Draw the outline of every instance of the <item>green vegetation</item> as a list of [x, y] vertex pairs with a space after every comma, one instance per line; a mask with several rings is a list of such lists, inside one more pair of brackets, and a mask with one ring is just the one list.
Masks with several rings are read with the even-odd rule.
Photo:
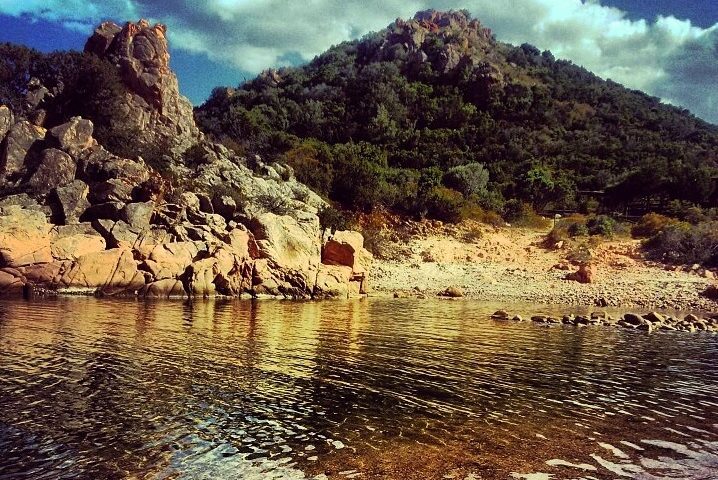
[[75, 52], [56, 52], [44, 54], [26, 47], [10, 44], [0, 44], [0, 104], [9, 105], [18, 117], [25, 117], [33, 113], [32, 107], [25, 102], [30, 80], [34, 78], [49, 91], [40, 107], [46, 112], [45, 126], [51, 127], [65, 122], [75, 115], [93, 120], [95, 138], [108, 149], [119, 155], [134, 157], [138, 155], [138, 146], [134, 140], [137, 133], [120, 122], [113, 121], [127, 92], [116, 66], [91, 54]]
[[[601, 79], [582, 68], [528, 45], [515, 47], [479, 37], [469, 24], [428, 31], [422, 44], [405, 48], [406, 35], [401, 25], [332, 48], [303, 67], [267, 72], [235, 89], [218, 89], [195, 113], [202, 130], [244, 151], [293, 165], [299, 178], [318, 192], [352, 210], [368, 211], [380, 206], [402, 214], [456, 221], [475, 210], [501, 212], [514, 224], [519, 206], [527, 203], [534, 211], [567, 210], [595, 213], [665, 211], [672, 200], [708, 207], [717, 204], [716, 183], [718, 176], [718, 128], [644, 94]], [[587, 227], [599, 233], [610, 233], [611, 224], [604, 217]], [[449, 67], [446, 59], [458, 52], [462, 58]], [[603, 195], [585, 198], [583, 191], [606, 191]]]

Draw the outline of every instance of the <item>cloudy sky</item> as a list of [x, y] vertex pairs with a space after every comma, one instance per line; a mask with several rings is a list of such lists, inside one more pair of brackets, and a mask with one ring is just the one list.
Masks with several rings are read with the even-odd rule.
[[300, 63], [309, 60], [333, 44], [384, 28], [397, 17], [409, 18], [418, 10], [466, 8], [487, 27], [493, 29], [499, 40], [517, 44], [528, 42], [581, 65], [602, 76], [662, 98], [668, 102], [685, 107], [704, 119], [718, 124], [718, 2], [714, 0], [367, 0], [360, 1], [308, 0], [0, 0], [0, 40], [27, 44], [44, 51], [70, 48], [81, 49], [94, 24], [109, 19], [119, 21], [146, 18], [168, 24], [173, 57], [172, 64], [178, 73], [182, 90], [194, 103], [201, 103], [215, 85], [235, 85], [268, 67]]

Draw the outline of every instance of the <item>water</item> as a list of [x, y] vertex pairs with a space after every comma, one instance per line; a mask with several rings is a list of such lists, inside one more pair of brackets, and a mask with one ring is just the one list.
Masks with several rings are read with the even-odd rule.
[[[327, 302], [284, 302], [274, 301], [140, 302], [74, 298], [40, 302], [0, 300], [0, 479], [238, 479], [293, 478], [504, 479], [623, 478], [718, 479], [718, 335], [665, 332], [651, 335], [606, 327], [577, 328], [494, 322], [487, 317], [499, 306], [467, 301], [367, 300]], [[552, 313], [544, 308], [509, 306], [512, 313]]]

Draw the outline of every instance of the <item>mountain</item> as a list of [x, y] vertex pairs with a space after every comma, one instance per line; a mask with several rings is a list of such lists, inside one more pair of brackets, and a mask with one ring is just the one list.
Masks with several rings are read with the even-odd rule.
[[715, 207], [718, 172], [718, 128], [642, 92], [632, 91], [528, 44], [517, 47], [496, 41], [491, 31], [464, 11], [439, 12], [431, 10], [418, 13], [412, 20], [397, 20], [386, 29], [333, 47], [304, 66], [267, 71], [236, 88], [217, 88], [195, 114], [201, 130], [240, 152], [256, 153], [294, 166], [300, 179], [319, 193], [349, 208], [367, 211], [380, 204], [401, 213], [455, 220], [482, 210], [515, 211], [518, 201], [527, 202], [537, 209], [576, 210], [613, 212], [638, 203], [659, 210], [673, 200]]

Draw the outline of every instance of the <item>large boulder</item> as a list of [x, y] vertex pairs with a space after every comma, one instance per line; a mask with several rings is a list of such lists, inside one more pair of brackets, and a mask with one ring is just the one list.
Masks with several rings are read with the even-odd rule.
[[589, 284], [594, 283], [595, 279], [595, 274], [594, 267], [590, 265], [580, 265], [577, 271], [569, 274], [564, 277], [568, 280], [576, 281], [576, 282], [584, 284]]
[[127, 223], [133, 228], [138, 230], [142, 230], [149, 228], [155, 206], [154, 202], [149, 201], [147, 202], [128, 203], [120, 212], [120, 219]]
[[132, 201], [132, 193], [135, 185], [118, 178], [111, 178], [111, 179], [95, 184], [91, 189], [90, 199], [92, 203], [122, 202], [124, 203]]
[[[313, 294], [314, 297], [325, 298], [346, 298], [352, 293], [351, 282], [353, 275], [351, 267], [339, 265], [321, 265], [319, 269]], [[355, 293], [359, 293], [358, 289]]]
[[261, 258], [266, 258], [281, 268], [306, 273], [315, 272], [320, 260], [320, 227], [316, 215], [307, 214], [297, 218], [287, 215], [277, 215], [273, 213], [265, 213], [251, 220], [250, 229], [254, 236]]
[[59, 282], [61, 287], [72, 290], [95, 291], [109, 295], [114, 295], [122, 293], [134, 293], [145, 285], [144, 277], [138, 269], [131, 250], [125, 249], [112, 249], [107, 251], [86, 254], [79, 257], [63, 275]]
[[18, 271], [10, 269], [0, 269], [0, 295], [17, 296], [22, 294], [26, 281]]
[[72, 224], [79, 223], [81, 215], [91, 206], [87, 198], [89, 193], [89, 186], [84, 182], [80, 180], [75, 180], [64, 186], [56, 188], [55, 195], [55, 199], [60, 220], [65, 224]]
[[50, 134], [59, 142], [60, 148], [70, 153], [78, 153], [95, 145], [96, 143], [92, 137], [93, 131], [93, 125], [91, 121], [80, 117], [73, 117], [70, 121], [61, 125], [55, 127], [50, 130]]
[[25, 171], [27, 166], [36, 163], [42, 150], [42, 144], [46, 135], [46, 130], [27, 121], [20, 121], [11, 127], [6, 137], [4, 147], [0, 155], [0, 180], [7, 180], [14, 181], [19, 180], [21, 173]]
[[49, 263], [53, 261], [50, 242], [51, 238], [50, 233], [53, 227], [48, 221], [44, 213], [34, 210], [30, 210], [17, 206], [0, 208], [0, 267], [19, 267], [39, 263]]
[[139, 292], [139, 296], [149, 298], [185, 298], [188, 296], [186, 292], [183, 284], [180, 280], [174, 279], [163, 279], [145, 285]]
[[42, 152], [39, 166], [29, 179], [28, 184], [32, 189], [34, 193], [44, 196], [51, 192], [55, 188], [68, 184], [74, 180], [77, 166], [73, 158], [63, 151], [51, 148]]
[[322, 264], [331, 265], [347, 266], [351, 268], [353, 273], [367, 273], [371, 267], [373, 260], [372, 254], [364, 248], [364, 238], [360, 233], [352, 231], [338, 231], [326, 242], [322, 250]]

